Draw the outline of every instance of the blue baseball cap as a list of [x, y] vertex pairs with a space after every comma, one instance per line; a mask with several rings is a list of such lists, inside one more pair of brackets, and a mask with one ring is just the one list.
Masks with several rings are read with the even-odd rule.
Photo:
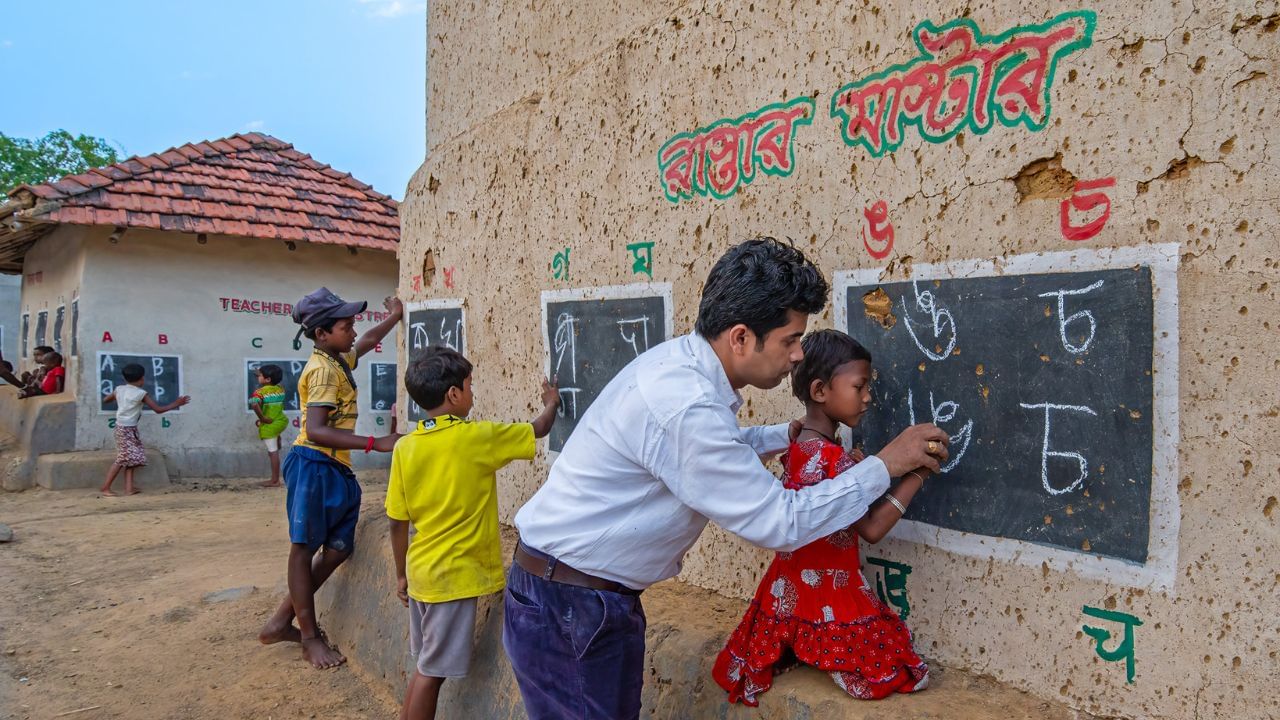
[[367, 302], [346, 302], [324, 286], [303, 297], [295, 305], [292, 312], [292, 319], [302, 326], [302, 330], [309, 330], [319, 326], [330, 320], [355, 316], [364, 312], [367, 307]]

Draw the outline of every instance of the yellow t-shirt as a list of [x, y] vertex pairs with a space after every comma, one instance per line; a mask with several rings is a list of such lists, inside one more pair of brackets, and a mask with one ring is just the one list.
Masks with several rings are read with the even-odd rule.
[[[338, 429], [354, 431], [358, 415], [357, 404], [357, 393], [340, 364], [333, 357], [319, 349], [315, 349], [299, 377], [298, 384], [299, 403], [302, 409], [299, 434], [294, 444], [323, 452], [344, 465], [351, 466], [350, 450], [339, 450], [318, 445], [309, 441], [307, 431], [306, 409], [315, 405], [331, 408], [325, 425]], [[342, 356], [353, 371], [357, 364], [357, 355], [353, 352]]]
[[501, 590], [505, 586], [498, 524], [496, 471], [515, 459], [533, 459], [536, 451], [533, 425], [469, 421], [446, 415], [420, 422], [417, 429], [399, 440], [394, 449], [385, 506], [389, 518], [412, 522], [416, 532], [409, 545], [406, 562], [409, 595], [420, 602], [438, 603], [478, 596]]

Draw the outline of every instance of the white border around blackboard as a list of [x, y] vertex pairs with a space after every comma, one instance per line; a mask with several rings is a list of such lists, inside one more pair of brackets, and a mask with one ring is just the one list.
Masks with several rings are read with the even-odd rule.
[[[185, 395], [185, 376], [183, 368], [183, 356], [178, 354], [144, 353], [124, 352], [126, 351], [112, 352], [98, 350], [96, 355], [94, 368], [97, 375], [94, 381], [94, 387], [101, 391], [101, 361], [103, 356], [130, 355], [137, 357], [164, 358], [176, 358], [178, 367], [179, 378], [178, 397]], [[102, 399], [106, 394], [98, 394], [95, 399], [98, 406], [97, 414], [103, 416], [109, 416], [117, 414], [117, 410], [102, 410]], [[181, 414], [185, 406], [171, 410], [165, 414], [174, 413]], [[142, 412], [156, 414], [144, 405]]]
[[[1083, 578], [1132, 587], [1151, 588], [1175, 597], [1180, 519], [1180, 506], [1177, 490], [1179, 429], [1179, 299], [1177, 274], [1180, 246], [1176, 243], [1037, 253], [1001, 258], [912, 265], [906, 277], [893, 277], [891, 281], [985, 277], [1013, 274], [1040, 274], [1149, 266], [1153, 288], [1153, 433], [1150, 526], [1147, 563], [1141, 564], [1012, 539], [992, 537], [947, 529], [904, 519], [889, 533], [892, 538], [934, 546], [960, 555], [1005, 560], [1033, 566], [1044, 563], [1054, 570], [1073, 573]], [[833, 285], [834, 327], [848, 331], [846, 296], [849, 287], [882, 283], [883, 268], [836, 272]]]
[[[580, 300], [640, 298], [645, 297], [662, 297], [664, 304], [665, 341], [674, 337], [674, 328], [673, 285], [668, 282], [647, 283], [541, 291], [540, 303], [541, 321], [541, 336], [544, 346], [544, 375], [550, 378], [551, 366], [551, 348], [546, 342], [549, 333], [547, 307], [549, 303]], [[560, 452], [550, 450], [548, 441], [542, 444], [541, 455], [547, 466], [553, 465]]]
[[[404, 303], [404, 313], [399, 334], [405, 353], [404, 367], [397, 367], [398, 374], [407, 369], [410, 337], [409, 315], [415, 311], [434, 309], [456, 309], [460, 311], [463, 331], [460, 345], [457, 349], [461, 354], [466, 355], [467, 338], [469, 331], [466, 319], [466, 309], [465, 298], [436, 298]], [[402, 410], [397, 415], [397, 422], [403, 422], [404, 432], [411, 432], [417, 423], [409, 418], [409, 403], [413, 401], [408, 396], [406, 390], [405, 401], [402, 405]], [[403, 385], [403, 380], [401, 376], [399, 385]], [[397, 402], [399, 405], [399, 396], [397, 391]]]

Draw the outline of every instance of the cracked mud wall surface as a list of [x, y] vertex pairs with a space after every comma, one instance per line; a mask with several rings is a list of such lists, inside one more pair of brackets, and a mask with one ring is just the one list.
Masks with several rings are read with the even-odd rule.
[[[676, 334], [690, 332], [702, 282], [715, 259], [732, 243], [760, 233], [792, 238], [832, 277], [837, 271], [887, 267], [890, 282], [914, 265], [1069, 250], [1178, 244], [1177, 574], [1170, 592], [1084, 577], [1070, 569], [964, 556], [936, 547], [886, 539], [872, 554], [909, 564], [910, 625], [924, 654], [1101, 715], [1184, 718], [1280, 716], [1273, 681], [1280, 676], [1280, 511], [1280, 299], [1280, 134], [1275, 130], [1280, 110], [1280, 12], [1275, 3], [1137, 2], [1082, 6], [1097, 13], [1092, 45], [1060, 60], [1044, 130], [996, 125], [983, 135], [966, 132], [937, 145], [908, 130], [899, 149], [879, 157], [845, 143], [826, 109], [836, 88], [917, 55], [911, 33], [919, 23], [969, 17], [985, 34], [1046, 21], [1065, 9], [1055, 3], [902, 3], [741, 1], [714, 3], [432, 3], [429, 17], [428, 154], [403, 203], [400, 290], [406, 299], [463, 298], [466, 305], [467, 353], [475, 363], [476, 416], [503, 420], [533, 417], [544, 354], [539, 299], [541, 290], [625, 284], [649, 279], [633, 272], [627, 243], [653, 240], [653, 281], [672, 283]], [[659, 148], [674, 135], [803, 95], [816, 98], [816, 119], [795, 136], [795, 169], [790, 177], [759, 176], [723, 201], [700, 196], [674, 204], [664, 198], [656, 161]], [[685, 561], [683, 579], [732, 596], [749, 596], [771, 556], [711, 526]], [[1134, 682], [1126, 682], [1123, 662], [1103, 662], [1082, 630], [1084, 605], [1137, 615]], [[1106, 227], [1086, 241], [1065, 240], [1057, 213], [1077, 180], [1114, 178]], [[502, 519], [508, 521], [545, 478], [546, 464], [512, 465], [500, 475]], [[741, 422], [777, 422], [797, 415], [798, 404], [781, 389], [747, 392]], [[896, 234], [891, 254], [877, 261], [863, 248], [864, 210], [883, 199]], [[451, 273], [414, 285], [426, 252]], [[568, 279], [553, 279], [552, 257], [571, 247]], [[810, 327], [832, 326], [830, 306]]]

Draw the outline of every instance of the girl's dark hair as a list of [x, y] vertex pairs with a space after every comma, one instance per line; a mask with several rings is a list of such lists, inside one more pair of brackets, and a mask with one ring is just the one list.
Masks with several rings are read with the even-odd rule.
[[814, 380], [821, 380], [825, 383], [829, 383], [834, 372], [840, 366], [850, 362], [864, 360], [871, 363], [872, 358], [869, 351], [846, 333], [831, 329], [812, 332], [802, 339], [804, 357], [792, 372], [792, 388], [794, 396], [803, 402], [813, 402], [809, 389]]
[[33, 348], [33, 353], [45, 354], [49, 353], [54, 352], [54, 348], [50, 346], [44, 345]]
[[283, 376], [283, 372], [281, 368], [274, 364], [265, 364], [258, 367], [258, 372], [272, 384], [279, 384]]
[[788, 309], [814, 315], [825, 307], [828, 285], [820, 270], [793, 246], [768, 236], [743, 242], [729, 250], [715, 263], [703, 287], [695, 329], [704, 339], [711, 340], [736, 324], [745, 324], [757, 337], [757, 350], [761, 347], [768, 332], [786, 324]]
[[45, 353], [44, 362], [52, 362], [55, 367], [62, 364], [64, 360], [63, 356], [59, 353], [55, 351], [50, 351]]
[[420, 357], [410, 363], [406, 371], [405, 382], [408, 395], [424, 410], [435, 408], [442, 404], [449, 389], [453, 387], [463, 388], [466, 380], [472, 373], [473, 366], [462, 354], [450, 348], [437, 345], [426, 348]]
[[142, 365], [135, 363], [126, 364], [122, 369], [122, 375], [125, 380], [130, 383], [135, 382], [143, 378], [145, 374], [145, 370]]

